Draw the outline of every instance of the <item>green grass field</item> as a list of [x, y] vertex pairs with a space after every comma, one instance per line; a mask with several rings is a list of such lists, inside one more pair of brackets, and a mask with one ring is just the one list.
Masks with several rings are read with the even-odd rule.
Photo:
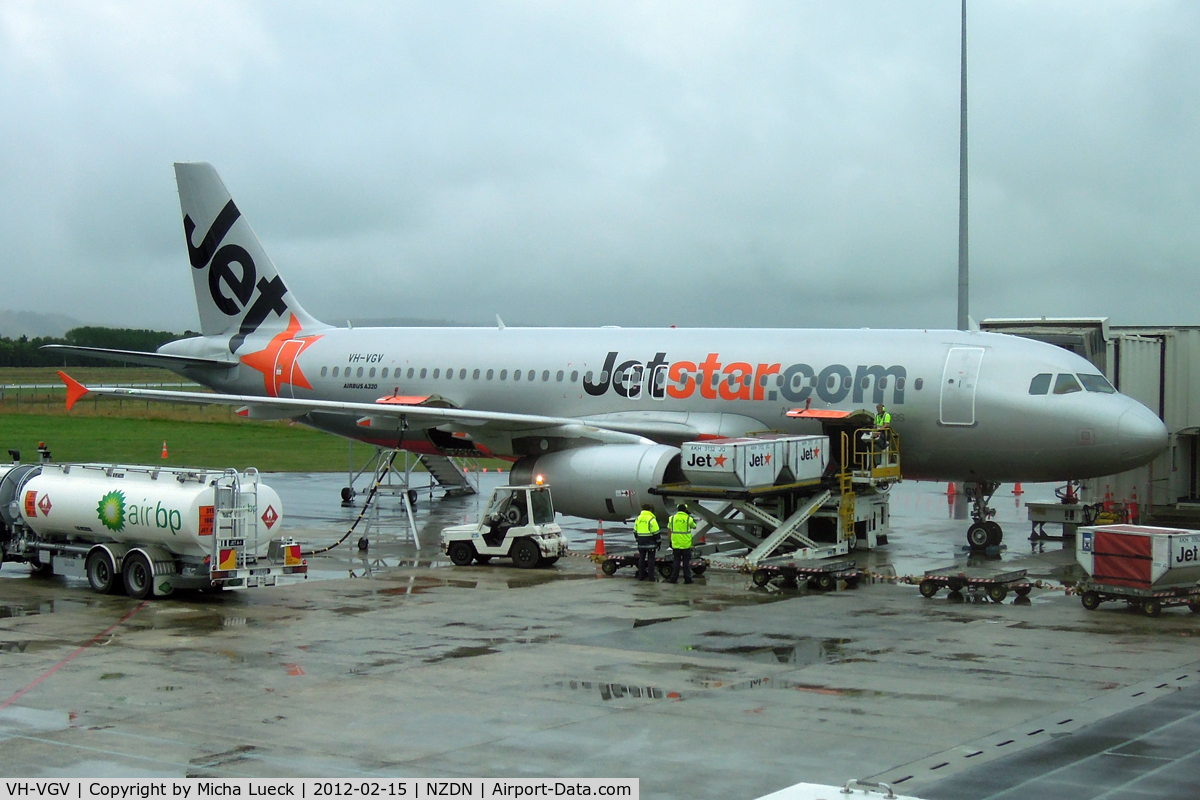
[[[34, 461], [38, 442], [46, 442], [55, 462], [95, 462], [220, 468], [253, 466], [264, 472], [287, 471], [301, 472], [346, 471], [350, 446], [346, 439], [287, 422], [251, 422], [236, 416], [230, 406], [201, 406], [91, 397], [83, 399], [69, 413], [65, 408], [65, 393], [59, 389], [34, 392], [5, 392], [0, 402], [0, 457], [7, 448], [20, 450], [24, 461]], [[74, 369], [68, 374], [90, 383], [174, 382], [182, 379], [163, 370], [107, 368]], [[58, 381], [51, 369], [0, 369], [0, 384], [31, 384]], [[354, 445], [356, 468], [361, 467], [373, 450], [368, 444]], [[493, 469], [503, 462], [487, 460], [480, 464]], [[168, 459], [161, 458], [162, 442], [167, 441]]]

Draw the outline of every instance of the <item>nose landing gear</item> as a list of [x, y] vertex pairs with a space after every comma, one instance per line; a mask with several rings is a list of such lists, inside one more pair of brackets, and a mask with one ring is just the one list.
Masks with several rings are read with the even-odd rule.
[[966, 534], [968, 545], [972, 551], [980, 551], [997, 546], [1002, 542], [1003, 534], [1001, 526], [990, 518], [995, 515], [995, 510], [988, 505], [1000, 484], [996, 481], [965, 482], [963, 488], [971, 503], [971, 516], [973, 521]]

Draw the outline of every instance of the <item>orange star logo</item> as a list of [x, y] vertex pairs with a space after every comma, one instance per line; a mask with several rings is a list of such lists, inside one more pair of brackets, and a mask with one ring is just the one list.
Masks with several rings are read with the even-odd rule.
[[287, 329], [273, 337], [263, 350], [240, 357], [240, 361], [253, 369], [262, 373], [264, 377], [264, 387], [266, 394], [272, 397], [278, 397], [280, 388], [284, 383], [308, 389], [312, 388], [296, 362], [299, 355], [322, 336], [296, 337], [302, 327], [292, 313]]
[[723, 467], [727, 459], [725, 455], [719, 455], [714, 460], [718, 467]]

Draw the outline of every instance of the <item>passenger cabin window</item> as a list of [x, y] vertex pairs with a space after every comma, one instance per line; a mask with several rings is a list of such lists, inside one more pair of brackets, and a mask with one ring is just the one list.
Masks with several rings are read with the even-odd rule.
[[422, 368], [420, 371], [419, 376], [421, 379], [425, 379], [427, 374], [427, 368]]
[[1054, 388], [1054, 394], [1059, 395], [1067, 394], [1082, 391], [1082, 389], [1074, 375], [1065, 373], [1057, 375]]
[[382, 376], [383, 378], [387, 378], [389, 374], [389, 369], [390, 368], [386, 367], [382, 369], [381, 377]]
[[1044, 395], [1048, 394], [1052, 377], [1051, 373], [1042, 373], [1035, 376], [1031, 381], [1029, 389], [1029, 394], [1034, 395]]
[[1116, 393], [1116, 390], [1103, 375], [1097, 374], [1081, 374], [1076, 375], [1086, 390], [1090, 392], [1109, 393]]
[[494, 370], [492, 369], [488, 369], [486, 373], [486, 380], [492, 380], [494, 375]]
[[336, 378], [339, 374], [339, 367], [335, 366], [332, 372], [332, 376]]
[[320, 373], [321, 377], [326, 377], [328, 369], [328, 367], [326, 366], [322, 366], [321, 371]]
[[472, 375], [472, 379], [477, 381], [480, 377], [480, 371], [478, 368], [473, 371]]
[[411, 380], [414, 376], [414, 368], [409, 367], [407, 371], [407, 378]]
[[573, 383], [578, 381], [579, 375], [578, 370], [572, 371], [570, 380]]
[[499, 375], [499, 379], [502, 380], [506, 380], [507, 378], [507, 372], [509, 372], [505, 369], [500, 371]]
[[[459, 372], [459, 380], [466, 380], [467, 371], [464, 367]], [[478, 371], [476, 371], [476, 377], [478, 377]]]

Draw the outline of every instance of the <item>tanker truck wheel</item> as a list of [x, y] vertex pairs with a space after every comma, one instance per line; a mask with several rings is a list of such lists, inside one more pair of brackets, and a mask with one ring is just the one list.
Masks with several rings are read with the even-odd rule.
[[109, 553], [101, 549], [95, 551], [88, 555], [85, 564], [85, 570], [90, 587], [95, 592], [102, 594], [118, 594], [124, 586], [118, 576], [113, 562]]
[[144, 599], [152, 593], [153, 585], [153, 572], [149, 561], [143, 553], [133, 553], [126, 557], [124, 562], [123, 575], [125, 591], [131, 597], [137, 599]]

